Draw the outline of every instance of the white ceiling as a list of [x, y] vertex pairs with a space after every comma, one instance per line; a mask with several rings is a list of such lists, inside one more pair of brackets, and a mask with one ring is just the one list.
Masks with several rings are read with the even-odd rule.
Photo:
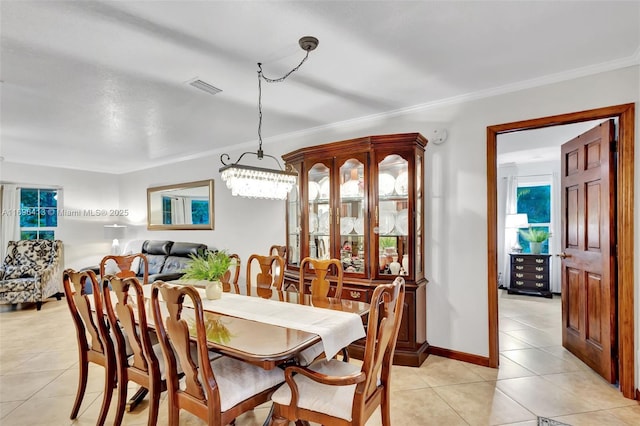
[[[7, 161], [120, 173], [236, 147], [255, 150], [257, 121], [257, 62], [262, 62], [265, 75], [277, 78], [296, 65], [305, 53], [296, 44], [302, 35], [315, 35], [321, 42], [306, 63], [284, 83], [263, 85], [264, 138], [509, 86], [522, 87], [546, 77], [627, 66], [640, 62], [640, 1], [418, 1], [406, 2], [316, 1], [294, 2], [169, 1], [69, 2], [0, 1], [1, 65], [0, 155]], [[223, 90], [213, 97], [184, 83], [196, 76]]]

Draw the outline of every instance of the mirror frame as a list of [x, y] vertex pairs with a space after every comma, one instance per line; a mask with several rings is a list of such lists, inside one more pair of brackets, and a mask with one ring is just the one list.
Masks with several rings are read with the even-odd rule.
[[[160, 186], [147, 188], [147, 230], [214, 230], [214, 181], [212, 178], [207, 180], [197, 181], [178, 184]], [[179, 189], [195, 188], [198, 187], [208, 187], [209, 207], [210, 224], [177, 224], [173, 225], [165, 224], [151, 223], [151, 198], [152, 194], [163, 191]]]

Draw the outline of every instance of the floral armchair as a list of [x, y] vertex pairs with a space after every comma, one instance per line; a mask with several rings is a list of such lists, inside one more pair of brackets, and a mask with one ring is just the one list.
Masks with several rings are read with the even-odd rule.
[[44, 300], [54, 295], [60, 301], [62, 292], [63, 252], [63, 243], [59, 240], [22, 240], [18, 241], [9, 241], [5, 258], [0, 270], [0, 303], [11, 304], [35, 302], [39, 311]]

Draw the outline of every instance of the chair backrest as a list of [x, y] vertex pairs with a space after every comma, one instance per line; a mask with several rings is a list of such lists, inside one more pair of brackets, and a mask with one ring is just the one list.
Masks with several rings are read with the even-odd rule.
[[341, 299], [343, 282], [343, 267], [341, 261], [337, 259], [316, 259], [309, 257], [305, 257], [300, 264], [299, 292], [305, 295], [306, 289], [304, 284], [306, 271], [309, 264], [313, 269], [315, 276], [311, 281], [310, 287], [312, 298], [329, 297], [330, 281], [326, 278], [332, 265], [335, 269], [336, 283], [335, 298]]
[[[106, 318], [103, 314], [104, 308], [100, 287], [94, 272], [90, 270], [78, 272], [68, 268], [63, 274], [63, 287], [66, 298], [77, 333], [78, 343], [81, 353], [91, 354], [91, 361], [104, 365], [108, 364], [115, 366], [115, 355], [113, 343], [109, 335], [109, 330]], [[88, 279], [94, 294], [87, 295], [85, 291]]]
[[[194, 402], [200, 405], [208, 406], [207, 400], [216, 406], [220, 412], [220, 399], [219, 390], [209, 361], [206, 332], [202, 302], [197, 290], [190, 286], [172, 286], [161, 281], [157, 281], [152, 285], [151, 302], [151, 307], [158, 337], [166, 364], [167, 389], [174, 395], [185, 394]], [[185, 386], [184, 390], [180, 389], [178, 378], [178, 361], [184, 374]], [[197, 359], [193, 359], [190, 341], [195, 333], [197, 352]], [[191, 299], [192, 306], [183, 310], [183, 304], [186, 298]], [[186, 316], [182, 316], [186, 312], [190, 313]]]
[[241, 267], [241, 261], [239, 255], [233, 254], [228, 255], [232, 260], [232, 264], [230, 267], [220, 280], [222, 283], [224, 292], [229, 292], [233, 290], [236, 294], [239, 293], [238, 281], [239, 279]]
[[368, 317], [367, 333], [362, 367], [362, 371], [366, 376], [366, 380], [358, 385], [356, 392], [356, 399], [361, 398], [354, 402], [354, 408], [362, 407], [372, 394], [382, 386], [388, 386], [393, 358], [403, 312], [405, 291], [405, 283], [403, 277], [397, 277], [392, 284], [386, 284], [378, 285], [375, 289], [370, 302], [370, 311]]
[[[269, 250], [269, 255], [271, 256], [276, 255], [282, 257], [286, 266], [287, 260], [288, 251], [286, 245], [272, 245]], [[284, 275], [284, 268], [280, 268], [279, 264], [274, 264], [272, 269], [272, 273], [278, 280], [280, 275]]]
[[[153, 373], [158, 374], [160, 370], [159, 361], [154, 353], [148, 327], [143, 289], [137, 278], [133, 277], [123, 279], [113, 275], [108, 275], [102, 277], [102, 287], [104, 302], [112, 333], [115, 338], [117, 358], [121, 366], [133, 368], [142, 374], [149, 375]], [[129, 349], [133, 356], [131, 364], [128, 360], [128, 353]], [[111, 299], [115, 296], [115, 300]]]
[[[282, 289], [284, 278], [284, 274], [274, 275], [273, 272], [274, 265], [280, 268], [280, 272], [284, 270], [284, 259], [281, 257], [276, 255], [264, 256], [256, 254], [252, 254], [247, 261], [246, 277], [247, 283], [247, 295], [251, 290], [252, 280], [255, 275], [256, 286], [260, 288], [270, 288], [272, 287], [278, 290]], [[259, 266], [259, 272], [255, 273], [254, 265]]]
[[136, 269], [143, 272], [143, 284], [148, 284], [149, 268], [148, 258], [143, 253], [135, 253], [137, 254], [121, 255], [108, 255], [103, 258], [100, 263], [100, 276], [104, 278], [107, 274], [107, 266], [110, 261], [114, 262], [119, 270], [119, 271], [112, 274], [119, 278], [123, 278], [135, 277], [137, 274], [133, 264], [136, 259], [139, 259], [141, 265]]
[[269, 255], [277, 255], [285, 259], [286, 262], [287, 252], [287, 246], [285, 245], [272, 245], [269, 250]]
[[35, 240], [29, 240], [9, 241], [7, 246], [6, 255], [4, 261], [4, 266], [23, 266], [35, 271], [41, 270], [54, 263], [59, 261], [62, 254], [62, 240], [51, 240], [37, 239]]

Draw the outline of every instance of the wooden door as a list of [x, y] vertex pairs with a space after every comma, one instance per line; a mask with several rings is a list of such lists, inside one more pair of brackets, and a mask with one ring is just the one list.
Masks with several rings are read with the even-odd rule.
[[614, 138], [614, 120], [609, 120], [562, 145], [562, 175], [561, 184], [563, 192], [562, 203], [562, 294], [563, 346], [610, 382], [615, 383], [617, 379], [617, 331], [615, 241], [615, 164], [613, 144]]

